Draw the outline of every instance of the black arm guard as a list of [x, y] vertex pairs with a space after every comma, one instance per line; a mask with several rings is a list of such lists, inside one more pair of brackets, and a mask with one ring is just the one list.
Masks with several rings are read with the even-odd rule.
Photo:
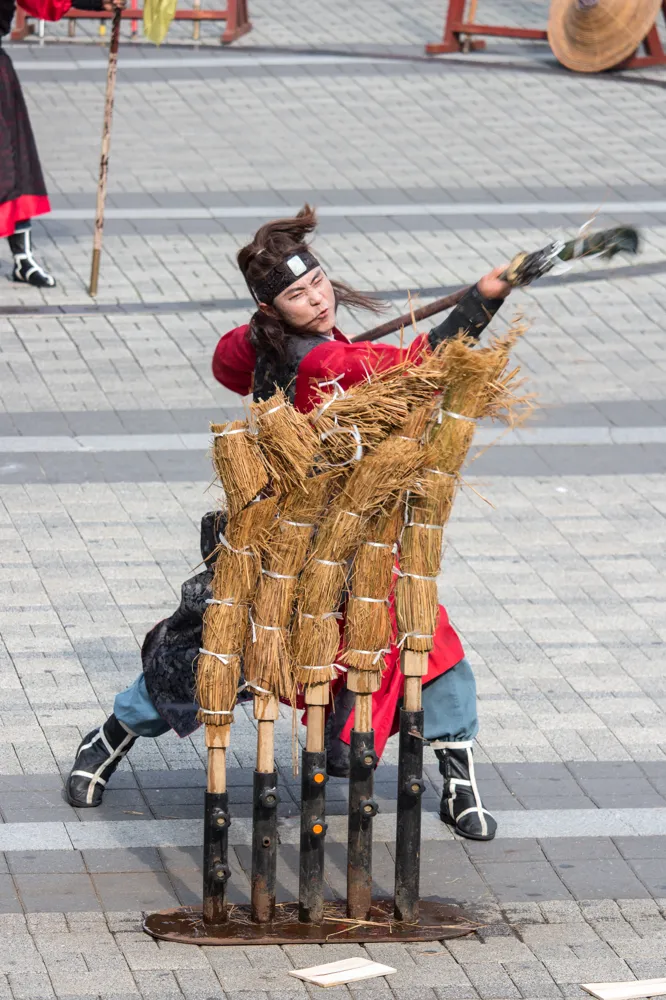
[[72, 7], [79, 10], [86, 11], [93, 11], [98, 12], [103, 10], [103, 4], [102, 0], [72, 0]]
[[462, 333], [466, 336], [478, 339], [504, 301], [504, 299], [490, 299], [483, 296], [475, 284], [465, 295], [458, 304], [439, 325], [435, 327], [429, 332], [428, 337], [430, 346], [433, 350], [444, 341], [455, 337]]

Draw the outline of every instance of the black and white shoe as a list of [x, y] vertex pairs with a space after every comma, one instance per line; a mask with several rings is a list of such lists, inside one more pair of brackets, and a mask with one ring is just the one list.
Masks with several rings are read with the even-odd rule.
[[29, 284], [36, 287], [54, 287], [56, 283], [54, 278], [35, 260], [32, 251], [30, 223], [18, 223], [15, 233], [7, 239], [14, 259], [14, 265], [12, 276], [14, 281]]
[[66, 797], [71, 806], [81, 808], [95, 807], [100, 805], [108, 781], [122, 759], [128, 752], [138, 737], [112, 714], [102, 726], [90, 732], [83, 740], [78, 748], [73, 767], [66, 784]]
[[497, 824], [492, 815], [483, 807], [476, 780], [471, 742], [450, 742], [434, 741], [430, 744], [435, 750], [439, 763], [439, 769], [444, 779], [444, 785], [440, 808], [440, 818], [460, 836], [470, 839], [484, 841], [492, 840], [496, 835]]

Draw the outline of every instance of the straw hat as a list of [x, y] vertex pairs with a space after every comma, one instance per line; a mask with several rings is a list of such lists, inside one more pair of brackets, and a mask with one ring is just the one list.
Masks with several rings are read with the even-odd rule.
[[600, 72], [617, 66], [632, 55], [644, 39], [656, 21], [662, 0], [551, 0], [548, 28], [548, 39], [552, 50], [559, 62], [569, 69], [579, 72]]

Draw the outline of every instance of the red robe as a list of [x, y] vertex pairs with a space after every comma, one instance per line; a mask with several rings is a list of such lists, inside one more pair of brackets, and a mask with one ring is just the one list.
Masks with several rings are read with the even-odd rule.
[[[0, 65], [0, 238], [14, 234], [18, 222], [49, 212], [50, 206], [22, 92], [10, 61], [7, 56]], [[61, 19], [72, 5], [72, 0], [22, 0], [20, 6], [31, 17], [52, 21]], [[6, 27], [0, 16], [0, 36]], [[10, 8], [7, 19], [11, 20], [14, 8]]]
[[[385, 370], [407, 357], [419, 355], [427, 345], [427, 337], [420, 336], [406, 349], [384, 344], [367, 342], [351, 343], [339, 330], [333, 329], [334, 340], [317, 346], [304, 357], [298, 369], [295, 390], [295, 407], [306, 413], [321, 400], [317, 383], [336, 377], [343, 390], [365, 379], [368, 371]], [[220, 339], [214, 353], [212, 365], [214, 377], [226, 387], [244, 396], [251, 391], [256, 358], [255, 348], [247, 340], [249, 325], [244, 325], [230, 331]], [[390, 653], [385, 657], [386, 666], [380, 690], [373, 695], [373, 723], [376, 753], [381, 757], [387, 738], [398, 730], [399, 703], [403, 689], [403, 676], [399, 668], [400, 650], [393, 644]], [[459, 637], [449, 622], [446, 609], [442, 605], [434, 638], [434, 647], [429, 656], [428, 671], [424, 683], [432, 680], [452, 667], [463, 658], [464, 653]], [[355, 716], [352, 712], [341, 734], [341, 739], [348, 744]], [[339, 677], [333, 684], [334, 690], [345, 682]]]

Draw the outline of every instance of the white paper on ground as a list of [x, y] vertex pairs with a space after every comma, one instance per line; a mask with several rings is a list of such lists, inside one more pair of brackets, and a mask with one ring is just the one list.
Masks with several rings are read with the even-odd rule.
[[331, 987], [370, 978], [385, 976], [396, 972], [396, 969], [381, 964], [359, 956], [301, 970], [290, 970], [289, 974], [294, 977], [324, 987]]
[[604, 983], [581, 984], [583, 989], [599, 1000], [642, 1000], [640, 998], [666, 995], [666, 978], [659, 979]]

